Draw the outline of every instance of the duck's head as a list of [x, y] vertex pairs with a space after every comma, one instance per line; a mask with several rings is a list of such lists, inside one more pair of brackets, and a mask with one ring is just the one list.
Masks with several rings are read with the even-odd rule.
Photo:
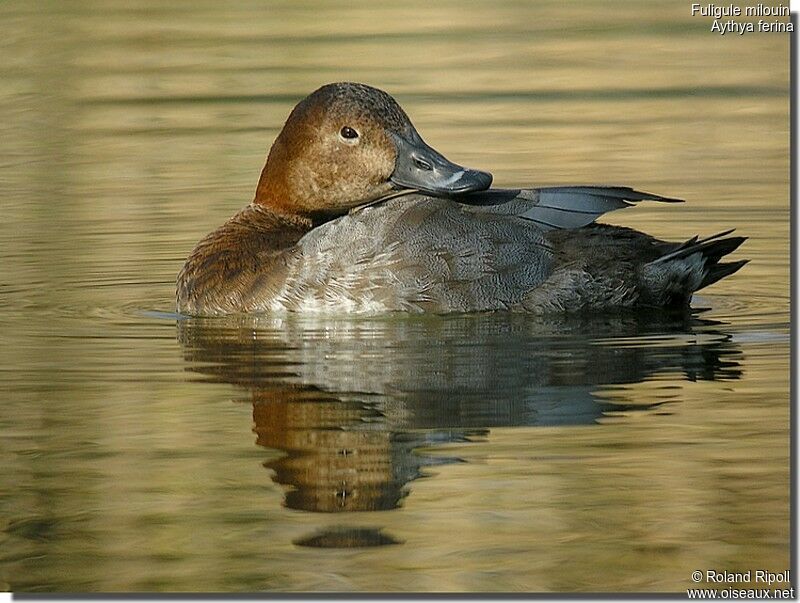
[[397, 191], [415, 190], [435, 195], [451, 195], [488, 189], [492, 180], [491, 174], [466, 168], [451, 162], [424, 142], [401, 107], [389, 94], [370, 86], [354, 83], [334, 83], [322, 87], [301, 101], [291, 113], [270, 151], [257, 188], [255, 202], [283, 214], [318, 217], [339, 215], [354, 207], [380, 199]]

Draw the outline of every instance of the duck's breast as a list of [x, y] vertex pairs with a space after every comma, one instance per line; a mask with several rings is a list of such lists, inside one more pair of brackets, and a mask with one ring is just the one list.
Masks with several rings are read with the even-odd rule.
[[544, 280], [550, 272], [552, 254], [541, 231], [528, 221], [512, 216], [470, 211], [455, 202], [416, 195], [392, 200], [380, 206], [365, 209], [315, 228], [298, 242], [297, 251], [290, 259], [289, 276], [282, 291], [271, 300], [267, 309], [312, 312], [353, 312], [420, 311], [449, 312], [503, 309], [517, 302], [529, 291]]

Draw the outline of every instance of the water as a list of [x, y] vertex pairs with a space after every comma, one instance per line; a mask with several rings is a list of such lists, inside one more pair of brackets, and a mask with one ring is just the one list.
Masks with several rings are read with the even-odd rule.
[[[13, 591], [683, 591], [695, 569], [784, 571], [789, 565], [789, 332], [788, 37], [776, 34], [719, 37], [682, 2], [514, 2], [355, 4], [346, 9], [307, 2], [242, 2], [171, 7], [158, 2], [7, 2], [0, 5], [0, 204], [0, 325], [3, 404], [0, 416], [0, 586]], [[752, 259], [740, 273], [702, 292], [694, 304], [709, 310], [693, 317], [628, 316], [541, 320], [523, 316], [178, 319], [173, 313], [174, 277], [195, 242], [250, 200], [266, 151], [294, 102], [324, 82], [359, 80], [387, 89], [400, 100], [427, 141], [456, 162], [491, 170], [501, 186], [617, 182], [689, 200], [684, 206], [645, 204], [603, 218], [676, 240], [735, 227], [750, 239], [735, 256]]]

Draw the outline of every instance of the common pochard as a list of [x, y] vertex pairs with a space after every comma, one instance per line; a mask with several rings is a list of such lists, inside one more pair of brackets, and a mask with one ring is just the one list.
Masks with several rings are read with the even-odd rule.
[[725, 232], [700, 240], [696, 236], [682, 243], [662, 241], [632, 229], [593, 223], [599, 215], [644, 200], [679, 201], [623, 187], [571, 186], [515, 190], [491, 188], [492, 174], [454, 164], [424, 142], [401, 107], [389, 94], [364, 84], [336, 83], [321, 87], [295, 106], [270, 151], [252, 202], [196, 245], [177, 278], [177, 310], [190, 315], [293, 311], [338, 313], [518, 311], [535, 313], [626, 310], [639, 307], [687, 308], [693, 293], [739, 270], [747, 261], [720, 262], [746, 239]]

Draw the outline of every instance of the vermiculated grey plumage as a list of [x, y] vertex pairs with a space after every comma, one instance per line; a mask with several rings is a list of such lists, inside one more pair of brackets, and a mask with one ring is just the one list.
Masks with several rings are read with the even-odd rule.
[[632, 229], [592, 223], [599, 214], [643, 200], [678, 201], [621, 187], [554, 187], [545, 189], [495, 190], [468, 195], [469, 205], [417, 194], [401, 197], [321, 225], [305, 235], [286, 259], [289, 278], [277, 295], [258, 304], [256, 309], [359, 312], [392, 311], [466, 312], [507, 309], [535, 313], [599, 311], [646, 306], [685, 306], [695, 291], [740, 269], [746, 261], [723, 263], [719, 260], [743, 243], [744, 237], [725, 237], [730, 231], [701, 240], [694, 238], [682, 244], [664, 242]]

